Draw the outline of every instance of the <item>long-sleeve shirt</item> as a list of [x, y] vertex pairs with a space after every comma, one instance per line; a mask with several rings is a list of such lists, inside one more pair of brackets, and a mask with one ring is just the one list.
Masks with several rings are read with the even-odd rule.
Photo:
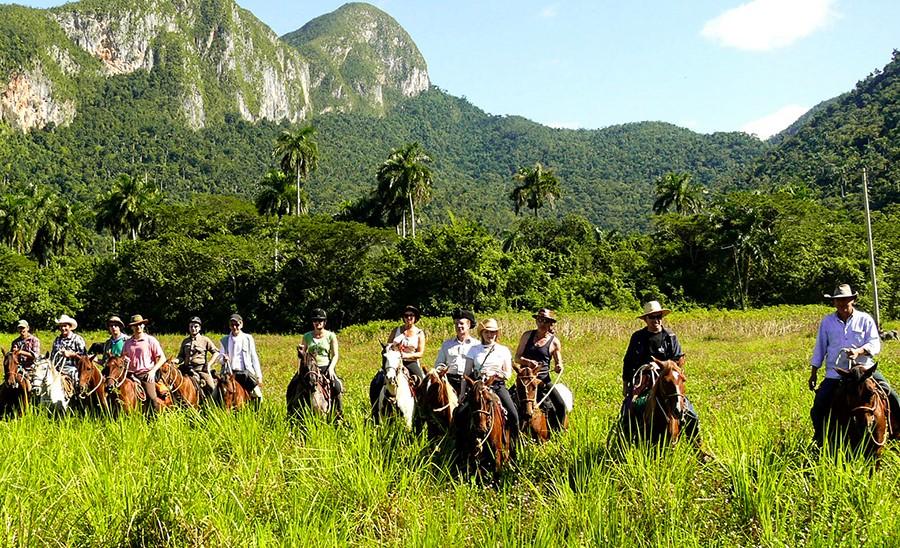
[[460, 341], [455, 337], [445, 341], [440, 348], [434, 365], [446, 364], [448, 374], [461, 375], [468, 373], [466, 366], [466, 358], [470, 349], [479, 342], [475, 339], [468, 336], [464, 341]]
[[512, 374], [512, 356], [509, 348], [497, 343], [490, 345], [478, 344], [474, 346], [469, 350], [468, 357], [473, 363], [473, 370], [476, 375], [486, 377], [497, 376], [504, 380], [508, 380]]
[[[74, 352], [78, 354], [85, 354], [87, 350], [85, 340], [78, 334], [71, 332], [67, 338], [60, 335], [55, 338], [51, 352], [51, 358], [55, 360], [57, 356], [62, 354], [62, 352], [66, 350]], [[76, 358], [64, 358], [63, 368], [76, 368]]]
[[34, 335], [29, 333], [27, 337], [20, 336], [13, 341], [11, 347], [11, 351], [18, 349], [20, 351], [24, 350], [33, 354], [33, 357], [29, 356], [20, 355], [19, 362], [21, 366], [30, 368], [33, 365], [35, 358], [39, 357], [40, 353], [40, 340]]
[[128, 370], [134, 374], [141, 375], [148, 372], [161, 360], [166, 360], [162, 347], [156, 338], [150, 335], [143, 334], [141, 339], [130, 338], [126, 340], [123, 346], [122, 356], [128, 360]]
[[220, 354], [228, 359], [228, 367], [233, 371], [244, 371], [255, 376], [258, 382], [262, 383], [262, 373], [254, 339], [251, 335], [241, 332], [237, 336], [227, 335], [221, 338], [220, 343]]
[[845, 323], [835, 313], [829, 314], [820, 323], [812, 356], [810, 362], [812, 367], [820, 368], [824, 360], [826, 368], [826, 378], [837, 379], [841, 376], [835, 371], [835, 367], [844, 368], [850, 367], [847, 355], [840, 350], [847, 348], [864, 348], [868, 354], [858, 357], [856, 361], [869, 368], [874, 362], [872, 358], [881, 351], [881, 342], [876, 324], [872, 317], [864, 312], [854, 310]]

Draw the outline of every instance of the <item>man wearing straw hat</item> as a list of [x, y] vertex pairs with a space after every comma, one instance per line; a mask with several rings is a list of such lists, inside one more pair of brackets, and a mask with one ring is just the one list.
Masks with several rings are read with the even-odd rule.
[[[633, 333], [623, 360], [622, 378], [624, 401], [622, 407], [622, 422], [627, 427], [636, 428], [641, 405], [650, 386], [635, 386], [635, 375], [642, 366], [669, 360], [673, 361], [681, 368], [685, 362], [685, 355], [675, 333], [663, 326], [662, 321], [672, 310], [662, 307], [658, 301], [653, 300], [643, 304], [643, 313], [637, 317], [645, 322], [645, 327]], [[696, 439], [699, 432], [699, 419], [691, 402], [685, 396], [684, 400], [685, 410], [683, 417], [683, 434], [689, 439]]]
[[132, 316], [128, 326], [132, 331], [132, 336], [124, 342], [122, 355], [128, 362], [128, 372], [141, 382], [146, 394], [152, 405], [153, 411], [158, 412], [165, 406], [159, 399], [157, 392], [155, 378], [156, 372], [166, 360], [163, 350], [158, 340], [146, 332], [146, 324], [150, 321], [137, 314]]
[[12, 342], [10, 351], [19, 350], [19, 366], [29, 371], [33, 367], [34, 361], [40, 356], [40, 342], [38, 338], [30, 332], [30, 326], [26, 320], [20, 319], [17, 323], [16, 327], [20, 335]]
[[[840, 383], [840, 376], [835, 368], [849, 369], [854, 363], [869, 368], [875, 365], [873, 357], [881, 351], [881, 343], [877, 326], [873, 318], [867, 313], [857, 310], [854, 306], [857, 296], [849, 284], [840, 284], [831, 295], [825, 293], [824, 298], [831, 300], [837, 311], [826, 316], [820, 323], [812, 356], [810, 361], [811, 369], [808, 385], [811, 390], [815, 391], [815, 397], [810, 413], [814, 428], [814, 440], [817, 444], [822, 445], [825, 420], [829, 411], [834, 391]], [[891, 413], [900, 416], [900, 398], [879, 370], [875, 370], [871, 376], [888, 395]], [[816, 389], [818, 370], [824, 361], [826, 368], [826, 376]]]
[[73, 387], [78, 384], [78, 371], [76, 362], [77, 356], [86, 354], [86, 344], [84, 339], [74, 332], [78, 325], [76, 320], [63, 313], [56, 321], [60, 334], [55, 338], [51, 352], [51, 359], [60, 372], [73, 382]]

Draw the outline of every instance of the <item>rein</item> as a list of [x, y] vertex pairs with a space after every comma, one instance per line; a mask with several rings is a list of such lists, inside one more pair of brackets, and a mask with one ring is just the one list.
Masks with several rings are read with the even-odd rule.
[[104, 381], [103, 377], [102, 372], [95, 362], [91, 359], [92, 369], [93, 371], [97, 371], [99, 378], [98, 382], [91, 390], [86, 393], [80, 394], [79, 397], [81, 399], [87, 399], [99, 390], [102, 385]]

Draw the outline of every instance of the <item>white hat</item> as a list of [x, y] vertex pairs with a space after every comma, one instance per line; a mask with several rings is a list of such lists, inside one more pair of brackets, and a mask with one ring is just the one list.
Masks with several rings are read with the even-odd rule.
[[23, 319], [19, 319], [16, 325], [16, 329], [24, 327], [24, 328], [28, 328], [30, 327], [27, 321]]
[[857, 297], [857, 293], [853, 292], [849, 284], [840, 284], [835, 290], [833, 295], [825, 294], [824, 297], [830, 300], [842, 298]]
[[672, 311], [662, 307], [658, 301], [653, 300], [643, 304], [644, 313], [636, 317], [642, 319], [646, 316], [651, 315], [657, 313], [661, 313], [663, 317], [669, 314]]
[[77, 321], [73, 318], [63, 313], [56, 322], [57, 325], [67, 324], [70, 325], [72, 330], [77, 329]]

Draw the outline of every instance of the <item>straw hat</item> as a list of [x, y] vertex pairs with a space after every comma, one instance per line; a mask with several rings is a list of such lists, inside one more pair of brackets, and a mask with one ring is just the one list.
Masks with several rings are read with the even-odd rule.
[[493, 318], [489, 318], [479, 323], [478, 331], [479, 335], [485, 331], [494, 331], [500, 333], [501, 329], [497, 321]]
[[149, 322], [149, 320], [144, 318], [141, 314], [137, 314], [131, 316], [129, 325], [127, 326], [132, 327], [138, 325], [145, 324]]
[[553, 316], [553, 311], [547, 308], [540, 308], [532, 317], [535, 319], [542, 319], [551, 323], [556, 323], [558, 319]]
[[831, 300], [843, 298], [857, 298], [857, 293], [852, 291], [850, 284], [840, 284], [834, 291], [833, 295], [826, 294], [823, 296], [827, 299]]
[[63, 313], [56, 321], [56, 325], [61, 325], [66, 324], [70, 325], [72, 330], [77, 329], [77, 321], [73, 318]]
[[108, 326], [112, 324], [119, 325], [121, 329], [125, 327], [125, 326], [124, 322], [118, 316], [114, 315], [107, 319], [106, 324]]
[[653, 300], [643, 304], [643, 313], [636, 318], [642, 319], [647, 316], [659, 313], [664, 317], [670, 313], [671, 313], [671, 310], [662, 307], [658, 301]]

